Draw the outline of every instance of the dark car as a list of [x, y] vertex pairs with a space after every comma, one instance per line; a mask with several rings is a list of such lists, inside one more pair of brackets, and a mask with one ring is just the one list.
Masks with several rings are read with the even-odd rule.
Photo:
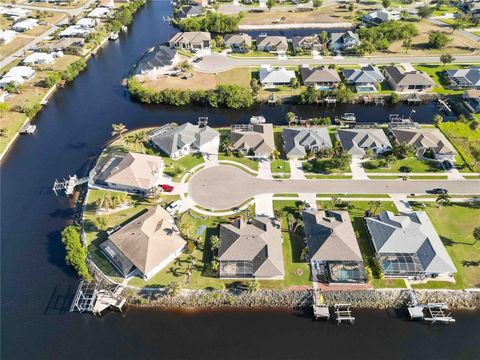
[[445, 170], [449, 170], [453, 169], [453, 165], [450, 161], [446, 160], [442, 162], [442, 164]]
[[427, 193], [434, 194], [447, 194], [448, 192], [448, 190], [441, 188], [434, 188], [434, 189], [427, 191]]
[[164, 185], [161, 185], [162, 190], [165, 192], [172, 192], [174, 189], [174, 187], [170, 185], [166, 184], [162, 184]]
[[203, 60], [203, 57], [198, 57], [192, 61], [195, 63], [197, 63]]

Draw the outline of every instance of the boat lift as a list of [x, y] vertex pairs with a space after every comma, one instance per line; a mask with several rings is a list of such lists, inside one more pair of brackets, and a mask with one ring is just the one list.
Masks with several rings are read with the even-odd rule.
[[337, 325], [343, 322], [348, 322], [353, 325], [354, 321], [355, 321], [355, 317], [352, 316], [351, 311], [351, 304], [335, 304], [334, 306], [334, 310], [335, 318], [337, 322]]
[[425, 305], [419, 304], [415, 292], [412, 290], [409, 291], [410, 299], [410, 304], [407, 308], [409, 315], [411, 320], [422, 320], [428, 322], [432, 324], [437, 323], [442, 323], [446, 324], [455, 322], [455, 319], [451, 315], [448, 305], [443, 303], [429, 303]]
[[54, 191], [56, 196], [58, 196], [58, 195], [57, 191], [62, 190], [64, 190], [66, 195], [69, 196], [73, 194], [76, 186], [84, 184], [88, 182], [89, 181], [89, 177], [79, 178], [75, 175], [71, 176], [70, 174], [68, 180], [64, 178], [62, 181], [55, 180], [52, 190]]
[[97, 282], [91, 283], [81, 280], [78, 287], [70, 308], [70, 312], [78, 311], [80, 313], [89, 312], [99, 316], [107, 309], [116, 309], [121, 312], [126, 299], [120, 295], [124, 288], [118, 284], [113, 291], [106, 289], [100, 289]]

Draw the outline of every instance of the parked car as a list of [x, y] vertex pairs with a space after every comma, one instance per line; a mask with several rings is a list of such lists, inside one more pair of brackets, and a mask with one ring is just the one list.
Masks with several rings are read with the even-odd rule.
[[443, 166], [446, 171], [450, 170], [454, 168], [453, 164], [449, 161], [448, 160], [444, 160], [442, 163]]
[[170, 185], [166, 184], [162, 184], [164, 185], [161, 185], [162, 190], [165, 192], [172, 192], [174, 189], [174, 187]]
[[192, 61], [195, 63], [197, 63], [203, 60], [203, 57], [198, 57]]
[[179, 211], [180, 207], [182, 203], [181, 199], [176, 201], [172, 202], [166, 209], [168, 213], [173, 214]]
[[435, 188], [431, 190], [426, 191], [428, 192], [426, 193], [435, 194], [447, 194], [448, 192], [448, 190], [441, 188]]
[[310, 201], [308, 200], [306, 200], [304, 201], [305, 207], [306, 208], [308, 209], [312, 207]]

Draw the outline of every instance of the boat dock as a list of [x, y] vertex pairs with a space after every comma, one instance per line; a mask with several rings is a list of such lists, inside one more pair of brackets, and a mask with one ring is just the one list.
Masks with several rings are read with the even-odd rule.
[[126, 301], [126, 299], [120, 295], [124, 287], [118, 285], [112, 290], [99, 288], [99, 284], [95, 282], [91, 283], [81, 280], [78, 287], [70, 308], [70, 312], [78, 311], [80, 313], [89, 312], [99, 316], [106, 310], [115, 309], [122, 312], [122, 308]]
[[335, 318], [337, 322], [337, 324], [339, 324], [343, 322], [348, 322], [351, 324], [353, 324], [356, 318], [352, 316], [351, 311], [351, 305], [349, 304], [335, 304], [334, 306], [334, 310]]
[[451, 315], [448, 305], [443, 303], [429, 303], [425, 305], [419, 304], [415, 292], [411, 289], [409, 293], [410, 299], [410, 304], [407, 308], [409, 315], [411, 320], [422, 320], [433, 324], [436, 323], [442, 323], [446, 324], [455, 322], [455, 319]]
[[315, 320], [321, 319], [328, 320], [330, 319], [330, 314], [328, 306], [324, 303], [324, 299], [322, 293], [318, 291], [315, 291], [313, 295], [313, 311]]

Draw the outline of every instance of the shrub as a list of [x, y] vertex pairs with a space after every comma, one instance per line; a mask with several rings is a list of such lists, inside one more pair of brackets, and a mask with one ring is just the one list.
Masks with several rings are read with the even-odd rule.
[[66, 253], [65, 260], [67, 264], [72, 266], [75, 270], [79, 276], [88, 281], [92, 279], [86, 264], [87, 254], [87, 250], [82, 244], [80, 240], [80, 235], [78, 229], [71, 225], [64, 228], [61, 234], [61, 240], [65, 247]]
[[238, 30], [238, 26], [244, 14], [241, 13], [235, 16], [226, 15], [214, 12], [208, 12], [203, 16], [194, 17], [190, 18], [187, 18], [177, 21], [174, 23], [177, 27], [183, 31], [205, 31], [219, 34], [226, 33], [230, 33], [234, 32]]

